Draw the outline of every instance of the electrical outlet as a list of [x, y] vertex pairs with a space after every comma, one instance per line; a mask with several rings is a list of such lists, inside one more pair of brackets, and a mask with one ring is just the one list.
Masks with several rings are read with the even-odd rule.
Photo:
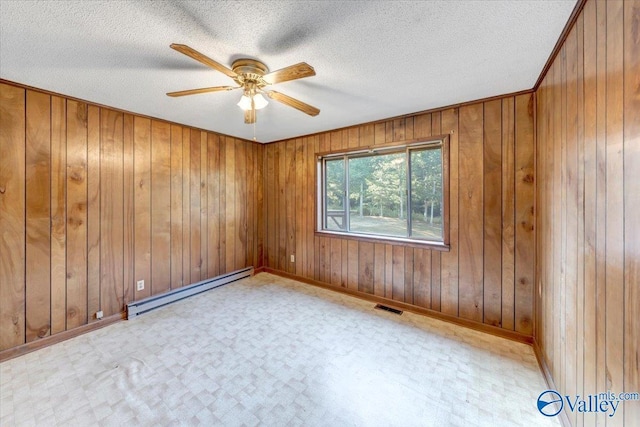
[[99, 320], [102, 319], [104, 315], [102, 309], [101, 311], [97, 311], [95, 316], [97, 317], [95, 318]]
[[141, 291], [144, 290], [145, 285], [144, 280], [140, 280], [138, 281], [137, 282], [137, 291]]
[[295, 255], [291, 254], [290, 258], [290, 262], [294, 263], [295, 261]]

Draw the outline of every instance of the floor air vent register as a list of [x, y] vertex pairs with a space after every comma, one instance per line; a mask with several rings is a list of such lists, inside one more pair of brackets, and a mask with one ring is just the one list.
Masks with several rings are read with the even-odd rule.
[[373, 308], [386, 311], [399, 315], [400, 315], [404, 312], [401, 310], [397, 309], [383, 305], [379, 304], [378, 304]]

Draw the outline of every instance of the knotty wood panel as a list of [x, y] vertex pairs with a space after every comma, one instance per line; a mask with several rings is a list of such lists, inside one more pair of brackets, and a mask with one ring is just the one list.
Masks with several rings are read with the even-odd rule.
[[97, 321], [95, 313], [100, 310], [101, 286], [100, 274], [101, 264], [101, 190], [101, 170], [100, 166], [101, 160], [101, 112], [99, 107], [88, 105], [88, 111], [87, 124], [88, 128], [87, 157], [87, 262], [87, 292], [88, 296], [87, 309], [89, 321]]
[[134, 299], [135, 279], [134, 261], [135, 261], [134, 229], [135, 221], [134, 219], [135, 211], [134, 207], [135, 203], [134, 148], [134, 116], [130, 114], [125, 114], [123, 126], [123, 211], [124, 225], [123, 248], [123, 289], [122, 294], [123, 302], [123, 306]]
[[233, 271], [235, 264], [235, 248], [237, 244], [237, 225], [236, 220], [237, 216], [236, 209], [236, 186], [235, 173], [236, 165], [234, 164], [236, 147], [232, 138], [226, 138], [225, 151], [226, 162], [225, 175], [225, 181], [226, 201], [225, 205], [226, 211], [226, 229], [225, 272]]
[[499, 99], [484, 103], [484, 186], [483, 190], [484, 196], [484, 282], [483, 322], [495, 326], [500, 326], [502, 306], [501, 302], [502, 292], [502, 270], [494, 267], [502, 265], [502, 143], [502, 100]]
[[[577, 339], [582, 339], [584, 352], [582, 375], [577, 374], [583, 378], [583, 390], [593, 390], [597, 389], [596, 376], [596, 337], [597, 327], [596, 320], [597, 304], [596, 281], [596, 176], [593, 172], [596, 168], [596, 103], [584, 101], [596, 99], [596, 7], [595, 2], [588, 2], [585, 6], [583, 14], [578, 18], [583, 21], [582, 34], [584, 41], [583, 49], [584, 99], [578, 104], [583, 107], [584, 115], [583, 127], [584, 137], [584, 158], [582, 164], [584, 175], [583, 203], [584, 207], [584, 280], [583, 291], [584, 295], [583, 312], [583, 336]], [[546, 303], [542, 309], [542, 330], [537, 334], [545, 340], [554, 329], [548, 311], [553, 308], [552, 303], [545, 296]], [[552, 109], [546, 104], [538, 109], [545, 112], [545, 122], [539, 122], [539, 128], [543, 127], [546, 137], [540, 141], [550, 145], [549, 136]], [[548, 276], [554, 273], [552, 269], [542, 270], [546, 266], [551, 264], [545, 259], [537, 262], [537, 269]], [[544, 212], [539, 213], [545, 217], [540, 222], [541, 227], [548, 226], [553, 222], [551, 217]], [[549, 232], [545, 229], [545, 235], [540, 238], [540, 251], [544, 250], [542, 243], [550, 240]], [[595, 419], [584, 418], [584, 425], [595, 425]], [[548, 195], [550, 191], [549, 183], [545, 183], [543, 190]], [[548, 166], [542, 163], [543, 168]]]
[[208, 245], [207, 251], [208, 257], [209, 276], [216, 276], [220, 274], [219, 257], [220, 216], [219, 211], [220, 207], [219, 202], [220, 183], [219, 166], [219, 137], [209, 133], [207, 142], [208, 146], [207, 154], [208, 158], [208, 233], [207, 243]]
[[235, 196], [235, 210], [236, 235], [234, 236], [235, 244], [235, 262], [232, 270], [244, 268], [246, 259], [247, 226], [246, 222], [247, 208], [248, 199], [247, 201], [246, 181], [245, 174], [247, 170], [246, 159], [246, 153], [245, 146], [234, 142], [235, 150], [234, 168]]
[[[443, 132], [449, 134], [450, 154], [450, 168], [449, 172], [450, 190], [449, 223], [450, 251], [441, 254], [441, 277], [440, 306], [443, 313], [458, 316], [459, 312], [459, 212], [460, 185], [459, 164], [459, 120], [458, 109], [451, 109], [432, 114], [432, 125], [441, 121]], [[437, 301], [432, 299], [433, 308], [437, 307]]]
[[[566, 62], [566, 113], [568, 118], [575, 117], [575, 120], [567, 119], [566, 134], [567, 145], [565, 162], [566, 166], [566, 230], [577, 230], [578, 190], [577, 151], [578, 146], [577, 139], [577, 43], [576, 30], [575, 26], [566, 39], [566, 50], [565, 54]], [[566, 324], [566, 331], [577, 331], [577, 278], [578, 274], [577, 259], [577, 240], [578, 232], [566, 234], [566, 255], [564, 263], [566, 267], [566, 302], [565, 306], [568, 314]], [[577, 364], [576, 333], [568, 333], [565, 338], [565, 350], [566, 364], [572, 366]], [[572, 395], [576, 394], [577, 379], [575, 369], [566, 370], [565, 379], [565, 390]], [[569, 418], [575, 426], [577, 414], [573, 413]]]
[[0, 300], [0, 350], [11, 348], [25, 342], [25, 221], [25, 90], [0, 83], [0, 224], [2, 228], [0, 235]]
[[51, 259], [50, 263], [51, 279], [51, 335], [66, 330], [66, 99], [52, 95], [51, 104], [51, 124], [52, 128], [51, 133]]
[[[101, 143], [100, 184], [101, 206], [100, 225], [100, 269], [101, 273], [100, 300], [100, 309], [108, 316], [119, 313], [122, 309], [123, 301], [124, 274], [123, 276], [124, 262], [123, 254], [124, 248], [124, 193], [123, 189], [124, 181], [123, 168], [124, 138], [124, 117], [122, 113], [101, 109], [100, 133]], [[95, 316], [95, 312], [89, 312], [89, 316]]]
[[152, 287], [151, 276], [151, 160], [151, 119], [136, 117], [134, 121], [134, 151], [135, 213], [134, 222], [135, 260], [134, 281], [144, 280], [145, 286], [143, 290], [139, 291], [134, 286], [134, 301], [150, 296]]
[[[537, 149], [536, 174], [539, 182], [536, 188], [538, 254], [536, 258], [537, 283], [536, 298], [536, 339], [560, 394], [594, 394], [602, 390], [638, 390], [639, 285], [640, 255], [638, 248], [638, 183], [640, 179], [640, 91], [637, 78], [640, 73], [640, 39], [638, 35], [639, 2], [600, 2], [588, 0], [537, 92]], [[613, 418], [602, 414], [567, 414], [572, 424], [580, 426], [602, 424], [640, 426], [640, 410], [635, 403], [623, 402]], [[519, 279], [518, 246], [521, 219], [516, 213], [516, 279]], [[522, 193], [516, 189], [516, 208]], [[516, 162], [521, 161], [516, 140]], [[517, 171], [516, 186], [523, 184]], [[520, 284], [516, 281], [516, 292], [521, 290]]]
[[246, 238], [245, 245], [247, 249], [244, 253], [245, 257], [243, 266], [256, 265], [255, 256], [255, 245], [254, 240], [257, 234], [257, 230], [255, 226], [255, 222], [248, 221], [248, 218], [257, 217], [256, 213], [257, 187], [251, 184], [256, 182], [257, 170], [256, 158], [257, 144], [245, 147], [245, 167], [246, 175], [241, 178], [243, 185], [245, 194], [246, 204], [243, 220]]
[[534, 213], [534, 146], [529, 142], [533, 140], [533, 96], [528, 94], [516, 97], [515, 101], [516, 115], [515, 138], [515, 162], [516, 174], [515, 205], [516, 215], [515, 276], [516, 280], [515, 297], [515, 330], [531, 336], [533, 329], [533, 293], [534, 271]]
[[461, 317], [479, 322], [483, 319], [483, 208], [483, 110], [483, 104], [476, 104], [460, 108], [459, 163], [459, 178], [467, 184], [460, 189], [459, 202], [459, 311]]
[[[624, 112], [623, 128], [624, 152], [624, 228], [625, 236], [640, 236], [640, 215], [634, 214], [640, 211], [640, 204], [638, 196], [640, 192], [640, 181], [638, 174], [640, 167], [640, 88], [637, 78], [640, 74], [640, 41], [639, 32], [640, 2], [624, 2], [623, 18], [624, 56], [623, 60], [624, 70], [623, 108]], [[624, 360], [623, 373], [625, 390], [640, 390], [640, 368], [639, 359], [640, 337], [640, 279], [640, 239], [625, 237], [624, 244], [624, 319], [628, 319], [624, 326]], [[640, 425], [640, 404], [627, 404], [624, 408], [624, 421], [630, 424], [635, 420]]]
[[[149, 119], [7, 83], [0, 83], [0, 218], [2, 229], [0, 269], [0, 351], [8, 349], [96, 321], [96, 313], [102, 310], [105, 317], [122, 312], [127, 302], [156, 294], [256, 262], [261, 262], [262, 240], [259, 219], [263, 204], [246, 199], [264, 200], [259, 196], [263, 169], [255, 167], [263, 160], [263, 148], [253, 143], [161, 121]], [[232, 262], [224, 266], [227, 253], [217, 237], [227, 236], [227, 226], [232, 226]], [[225, 204], [225, 186], [239, 193], [230, 207]], [[135, 293], [135, 281], [145, 279], [145, 291]], [[227, 159], [220, 140], [226, 141], [230, 154]]]
[[170, 130], [171, 135], [170, 146], [171, 144], [170, 163], [171, 182], [170, 197], [170, 211], [171, 229], [170, 233], [171, 257], [171, 277], [170, 284], [171, 288], [177, 288], [183, 286], [183, 222], [182, 199], [183, 173], [182, 169], [183, 165], [183, 149], [182, 128], [177, 125], [171, 125]]
[[151, 124], [151, 243], [152, 262], [151, 271], [152, 294], [167, 292], [171, 286], [170, 281], [172, 277], [171, 270], [171, 263], [166, 261], [171, 259], [171, 198], [166, 196], [171, 193], [171, 126], [167, 123], [153, 120]]
[[[266, 213], [264, 208], [265, 204], [265, 183], [266, 179], [265, 172], [265, 155], [266, 151], [263, 145], [255, 146], [256, 153], [257, 175], [254, 183], [256, 194], [256, 207], [254, 211], [255, 217], [251, 217], [247, 220], [253, 220], [254, 227], [258, 230], [254, 239], [255, 251], [254, 267], [263, 267], [265, 255], [264, 250], [264, 243], [266, 236], [265, 228], [266, 218]], [[306, 268], [312, 264], [308, 261]], [[308, 247], [308, 254], [311, 252]]]
[[200, 211], [201, 207], [201, 183], [200, 179], [201, 165], [201, 131], [193, 129], [191, 129], [190, 136], [190, 215], [190, 268], [191, 272], [190, 276], [191, 284], [201, 280], [201, 269], [202, 265], [201, 246], [201, 215]]
[[[630, 239], [635, 238], [624, 231], [624, 152], [625, 144], [623, 131], [624, 105], [623, 80], [620, 73], [623, 72], [623, 51], [624, 31], [623, 2], [607, 2], [606, 34], [607, 44], [606, 55], [607, 65], [606, 88], [606, 179], [607, 183], [606, 202], [607, 209], [606, 224], [606, 326], [606, 375], [608, 388], [614, 390], [625, 390], [624, 377], [624, 339], [625, 335], [624, 300], [624, 260], [625, 256], [624, 247], [625, 238]], [[608, 425], [623, 426], [623, 417], [607, 420]], [[634, 24], [636, 37], [640, 37], [640, 18], [636, 15]], [[640, 322], [638, 318], [627, 320], [631, 322]], [[638, 212], [628, 212], [627, 215], [638, 215]], [[636, 356], [636, 364], [640, 363], [640, 357]], [[635, 179], [640, 179], [640, 173], [636, 173]], [[636, 76], [636, 88], [638, 84], [638, 76]], [[570, 319], [572, 313], [567, 313]], [[640, 423], [637, 418], [635, 422]]]
[[284, 265], [284, 270], [291, 273], [295, 272], [295, 264], [290, 261], [290, 257], [295, 254], [295, 220], [294, 218], [295, 204], [296, 180], [293, 179], [296, 171], [296, 140], [289, 140], [285, 148], [286, 185], [283, 189], [285, 197], [286, 217], [285, 254]]
[[85, 324], [87, 320], [87, 288], [86, 284], [87, 276], [87, 104], [69, 100], [67, 104], [67, 203], [67, 230], [66, 249], [67, 253], [66, 292], [67, 307], [66, 312], [66, 324], [69, 329]]
[[50, 335], [50, 269], [39, 267], [49, 263], [51, 246], [50, 235], [50, 163], [51, 159], [50, 146], [51, 127], [50, 120], [51, 115], [50, 96], [29, 90], [26, 93], [26, 164], [25, 168], [26, 178], [26, 290], [26, 342]]
[[358, 280], [359, 290], [369, 294], [374, 294], [373, 279], [374, 270], [373, 272], [374, 252], [374, 244], [370, 242], [359, 242], [358, 261], [359, 275]]
[[208, 165], [208, 140], [207, 133], [202, 131], [200, 135], [200, 172], [200, 225], [201, 227], [200, 232], [201, 236], [200, 241], [200, 251], [201, 263], [200, 280], [210, 277], [208, 263], [208, 246], [207, 242], [208, 232], [208, 188], [207, 190], [208, 175], [207, 171]]
[[191, 162], [191, 130], [188, 128], [182, 128], [182, 217], [183, 225], [182, 244], [183, 248], [182, 259], [182, 286], [192, 284], [191, 277], [191, 200], [190, 196], [191, 190], [191, 176], [190, 172]]
[[[359, 285], [358, 282], [358, 273], [359, 249], [358, 242], [354, 240], [347, 241], [347, 251], [345, 255], [344, 246], [343, 244], [343, 259], [347, 259], [347, 278], [346, 282], [349, 289], [358, 290]], [[343, 269], [343, 281], [345, 275]]]
[[220, 232], [219, 237], [219, 263], [220, 273], [224, 273], [226, 271], [226, 252], [227, 254], [226, 243], [227, 236], [226, 229], [226, 171], [226, 145], [227, 138], [220, 136], [219, 139], [219, 192], [219, 204], [220, 208], [219, 213], [219, 228]]
[[[431, 262], [432, 266], [431, 271], [431, 285], [430, 308], [440, 311], [442, 306], [441, 262], [441, 252], [437, 251], [429, 251], [431, 254]], [[431, 123], [430, 131], [425, 129], [422, 131], [429, 133], [426, 136], [442, 134], [442, 112], [436, 112], [433, 114], [426, 114], [425, 125], [429, 122]], [[455, 167], [457, 173], [457, 160], [453, 166], [454, 160], [450, 160], [449, 170]], [[450, 128], [451, 141], [455, 140], [452, 135], [458, 132]], [[451, 195], [456, 198], [456, 207], [457, 205], [457, 192], [451, 191]], [[455, 298], [455, 313], [457, 314], [457, 295]], [[417, 117], [414, 117], [414, 138], [415, 136], [415, 130]], [[451, 295], [450, 300], [454, 300]], [[449, 203], [451, 206], [451, 197]], [[453, 289], [448, 290], [453, 291]], [[457, 242], [457, 234], [456, 239]]]
[[515, 111], [514, 98], [504, 98], [502, 102], [502, 178], [501, 182], [502, 188], [502, 217], [501, 278], [502, 290], [501, 301], [502, 305], [501, 324], [502, 328], [514, 330], [514, 320], [515, 313], [514, 308], [515, 246], [515, 161], [514, 157], [515, 149], [514, 121]]
[[424, 249], [414, 249], [414, 287], [414, 304], [426, 308], [431, 308], [431, 266], [432, 260], [431, 255], [431, 251]]
[[[519, 267], [529, 280], [530, 297], [528, 301], [514, 290], [516, 267], [516, 218], [532, 219], [533, 195], [524, 197], [516, 207], [516, 137], [521, 169], [531, 175], [534, 147], [532, 97], [530, 93], [521, 99], [510, 96], [491, 101], [398, 119], [317, 134], [302, 139], [304, 156], [300, 156], [300, 141], [296, 139], [269, 144], [265, 148], [265, 187], [274, 193], [265, 199], [265, 263], [267, 267], [363, 293], [376, 295], [457, 316], [461, 316], [511, 330], [520, 329], [530, 336], [533, 330], [520, 328], [522, 324], [532, 325], [534, 250], [533, 240], [520, 243]], [[390, 142], [398, 142], [441, 134], [449, 135], [450, 202], [449, 217], [451, 249], [447, 252], [409, 247], [399, 244], [373, 243], [331, 236], [315, 235], [316, 153]], [[296, 253], [296, 262], [308, 262], [308, 269], [290, 265], [289, 256]], [[301, 195], [305, 201], [306, 213], [297, 209]], [[521, 296], [519, 308], [516, 312], [516, 295]], [[531, 180], [526, 188], [534, 188]], [[295, 168], [290, 166], [295, 157]]]
[[304, 209], [302, 200], [306, 183], [306, 175], [302, 169], [305, 165], [304, 158], [304, 152], [303, 139], [299, 138], [295, 140], [295, 160], [294, 164], [295, 170], [295, 176], [300, 177], [295, 189], [294, 196], [293, 209], [294, 235], [295, 243], [292, 249], [299, 248], [295, 255], [295, 261], [292, 272], [299, 276], [302, 276], [305, 259], [305, 246], [303, 243], [303, 226], [308, 209]]

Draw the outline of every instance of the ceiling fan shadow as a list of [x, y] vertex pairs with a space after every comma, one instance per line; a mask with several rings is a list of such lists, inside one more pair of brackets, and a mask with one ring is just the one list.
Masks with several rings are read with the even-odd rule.
[[189, 8], [189, 2], [185, 2], [172, 0], [161, 2], [133, 2], [133, 5], [140, 8], [145, 15], [153, 15], [163, 21], [167, 28], [173, 28], [181, 33], [187, 29], [194, 32], [193, 37], [212, 39], [218, 38], [218, 34], [210, 27], [204, 19]]
[[333, 29], [348, 21], [351, 17], [363, 13], [363, 9], [371, 6], [372, 2], [341, 2], [338, 8], [334, 2], [315, 2], [311, 3], [305, 3], [304, 7], [290, 9], [277, 21], [288, 23], [297, 23], [292, 27], [285, 25], [280, 25], [264, 36], [258, 43], [258, 47], [263, 54], [281, 54], [305, 44], [324, 33], [330, 33]]
[[374, 100], [374, 98], [368, 97], [356, 92], [351, 92], [337, 88], [334, 86], [325, 85], [312, 81], [301, 80], [297, 83], [310, 89], [312, 94], [314, 93], [326, 95], [331, 102], [332, 103], [340, 104], [342, 99], [351, 103], [352, 102], [366, 103]]

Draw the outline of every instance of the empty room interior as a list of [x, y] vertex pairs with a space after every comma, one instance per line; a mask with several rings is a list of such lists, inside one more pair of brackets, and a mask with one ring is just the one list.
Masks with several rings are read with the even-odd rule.
[[0, 426], [88, 425], [359, 426], [640, 426], [640, 0], [610, 0], [365, 2], [251, 1], [5, 1], [0, 1]]

